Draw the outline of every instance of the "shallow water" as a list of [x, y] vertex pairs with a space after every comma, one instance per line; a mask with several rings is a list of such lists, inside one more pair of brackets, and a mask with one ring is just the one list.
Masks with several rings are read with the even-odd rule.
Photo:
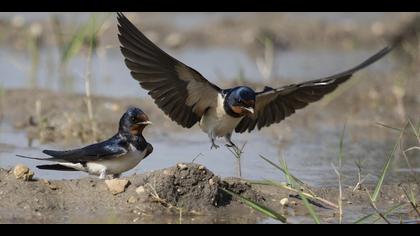
[[[308, 184], [317, 187], [337, 185], [337, 178], [331, 164], [334, 163], [337, 167], [337, 160], [339, 149], [340, 126], [320, 129], [312, 129], [309, 133], [306, 129], [294, 130], [294, 137], [292, 141], [286, 144], [264, 132], [257, 132], [241, 135], [234, 135], [233, 140], [240, 146], [246, 143], [244, 153], [241, 158], [241, 165], [242, 177], [246, 179], [259, 180], [267, 179], [281, 181], [285, 181], [283, 175], [276, 169], [261, 159], [259, 155], [265, 156], [277, 164], [280, 156], [286, 159], [290, 172]], [[210, 142], [205, 134], [196, 132], [179, 132], [167, 135], [147, 137], [148, 142], [152, 143], [154, 150], [153, 154], [144, 160], [136, 168], [124, 174], [142, 173], [172, 166], [181, 162], [189, 162], [194, 161], [204, 165], [218, 175], [225, 177], [238, 176], [237, 161], [227, 148], [223, 146], [223, 139], [217, 141], [222, 148], [210, 150]], [[46, 164], [42, 161], [17, 158], [16, 154], [38, 157], [47, 157], [42, 153], [42, 149], [71, 149], [76, 147], [61, 147], [53, 145], [44, 145], [34, 141], [30, 148], [24, 132], [14, 130], [9, 125], [2, 123], [0, 133], [0, 167], [9, 168], [19, 163], [25, 164], [35, 171], [37, 177], [51, 179], [65, 179], [80, 178], [88, 174], [77, 172], [60, 172], [35, 169], [37, 164]], [[346, 136], [344, 140], [345, 146], [342, 172], [345, 184], [354, 186], [356, 182], [357, 169], [354, 161], [363, 160], [364, 174], [370, 174], [365, 183], [375, 183], [382, 169], [394, 140], [376, 141], [366, 140], [362, 137], [355, 140], [349, 140]], [[394, 165], [395, 167], [387, 177], [387, 183], [405, 182], [409, 172], [403, 159], [398, 159]], [[418, 159], [411, 159], [414, 170], [420, 176]], [[351, 128], [347, 135], [351, 136]], [[322, 137], [322, 141], [316, 137]]]

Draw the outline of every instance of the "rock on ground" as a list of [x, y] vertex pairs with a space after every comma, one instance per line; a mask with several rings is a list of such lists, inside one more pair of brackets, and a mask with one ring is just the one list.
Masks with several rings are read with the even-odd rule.
[[22, 164], [17, 164], [13, 170], [13, 173], [17, 179], [21, 179], [25, 181], [29, 181], [32, 180], [33, 176], [34, 176], [34, 172], [32, 171], [26, 166]]
[[129, 183], [129, 181], [124, 179], [114, 179], [110, 180], [105, 180], [105, 184], [106, 184], [109, 190], [112, 194], [116, 195], [120, 193], [124, 192]]

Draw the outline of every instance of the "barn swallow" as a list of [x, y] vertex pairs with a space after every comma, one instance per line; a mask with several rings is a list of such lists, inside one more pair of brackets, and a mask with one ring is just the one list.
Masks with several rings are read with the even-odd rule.
[[20, 157], [38, 160], [53, 161], [58, 164], [46, 165], [40, 165], [36, 168], [49, 170], [72, 171], [83, 171], [93, 175], [99, 176], [100, 179], [105, 179], [107, 175], [113, 178], [119, 178], [120, 174], [134, 168], [142, 160], [152, 153], [153, 149], [152, 145], [146, 141], [142, 134], [143, 129], [151, 123], [145, 113], [140, 108], [130, 107], [121, 118], [119, 122], [119, 132], [109, 139], [99, 143], [94, 144], [78, 149], [63, 151], [43, 150], [43, 152], [52, 158], [38, 158], [16, 155]]
[[263, 91], [255, 92], [252, 88], [244, 86], [223, 89], [205, 79], [199, 72], [176, 59], [162, 50], [151, 41], [121, 13], [117, 13], [120, 47], [122, 53], [125, 58], [125, 64], [131, 72], [131, 76], [140, 83], [141, 87], [147, 91], [160, 109], [174, 121], [183, 127], [190, 128], [198, 123], [202, 130], [207, 133], [211, 141], [211, 148], [218, 148], [214, 141], [218, 137], [225, 137], [228, 146], [233, 146], [238, 150], [236, 146], [230, 139], [234, 131], [238, 133], [251, 132], [256, 128], [260, 129], [278, 123], [311, 103], [318, 101], [326, 95], [334, 91], [338, 86], [351, 78], [354, 73], [370, 65], [383, 57], [391, 51], [393, 47], [387, 46], [360, 64], [341, 73], [326, 77], [276, 88], [266, 86]]

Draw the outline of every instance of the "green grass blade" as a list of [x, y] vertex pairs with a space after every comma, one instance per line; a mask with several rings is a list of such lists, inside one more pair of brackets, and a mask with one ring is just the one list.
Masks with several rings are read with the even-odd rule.
[[392, 127], [392, 126], [378, 122], [376, 122], [376, 124], [385, 128], [387, 128], [392, 130], [401, 132], [403, 130], [400, 128]]
[[[289, 181], [293, 178], [295, 181], [296, 182], [301, 185], [306, 186], [306, 184], [293, 175], [289, 173], [288, 169], [280, 167], [280, 166], [271, 161], [267, 158], [261, 155], [259, 155], [260, 157], [261, 158], [267, 162], [274, 167], [278, 169], [286, 175], [286, 177]], [[283, 159], [283, 164], [284, 166], [286, 162]]]
[[61, 59], [64, 64], [68, 62], [72, 58], [79, 53], [86, 39], [87, 39], [91, 45], [96, 36], [100, 30], [105, 21], [109, 16], [109, 14], [103, 17], [98, 20], [97, 14], [92, 14], [88, 22], [79, 27], [79, 29], [75, 32], [70, 41], [64, 43], [63, 50], [62, 58]]
[[[379, 214], [375, 213], [371, 213], [367, 215], [362, 217], [354, 222], [353, 224], [360, 224], [367, 220], [368, 219], [374, 217], [376, 214], [377, 217], [376, 219], [371, 222], [374, 223], [383, 218], [377, 216]], [[402, 206], [406, 204], [404, 203], [400, 203], [393, 206], [384, 213], [384, 216], [386, 216], [390, 214], [401, 207]]]
[[409, 188], [410, 192], [408, 192], [403, 186], [402, 188], [404, 193], [408, 200], [409, 200], [410, 204], [419, 217], [420, 217], [420, 213], [418, 209], [416, 197], [413, 191], [413, 190], [409, 185]]
[[340, 138], [339, 151], [338, 162], [339, 160], [338, 166], [340, 171], [342, 167], [342, 162], [344, 155], [344, 151], [343, 153], [344, 147], [344, 136], [347, 124], [347, 122], [346, 122], [343, 127], [343, 128]]
[[[286, 173], [290, 173], [288, 169], [287, 165], [284, 158], [282, 157], [280, 161], [281, 166], [285, 171]], [[292, 185], [292, 180], [290, 176], [291, 175], [286, 175], [286, 180], [289, 185]]]
[[308, 211], [310, 215], [316, 224], [320, 224], [320, 222], [319, 218], [315, 212], [313, 208], [310, 204], [305, 195], [301, 190], [299, 185], [297, 183], [296, 185], [295, 177], [291, 176], [291, 175], [287, 167], [287, 165], [285, 161], [284, 163], [284, 167], [285, 165], [284, 171], [286, 175], [291, 182], [292, 189], [293, 188], [297, 190], [299, 195]]
[[395, 145], [392, 152], [390, 154], [388, 158], [387, 162], [384, 167], [382, 171], [382, 173], [376, 185], [374, 192], [372, 196], [372, 201], [376, 201], [384, 181], [386, 173], [387, 173], [390, 165], [393, 159], [395, 153], [398, 146], [398, 144], [395, 144]]
[[420, 132], [415, 126], [409, 118], [409, 123], [415, 136], [416, 136], [418, 142], [420, 143]]
[[341, 175], [342, 165], [344, 154], [344, 136], [346, 128], [347, 122], [346, 122], [343, 127], [343, 129], [340, 138], [339, 150], [338, 161], [338, 168], [335, 168], [334, 164], [332, 163], [331, 163], [336, 173], [338, 178], [339, 192], [338, 200], [339, 212], [339, 222], [341, 225], [343, 217], [342, 200], [342, 177]]
[[375, 213], [371, 213], [367, 215], [362, 217], [354, 222], [353, 224], [360, 224], [370, 218], [374, 216], [375, 215], [377, 214]]
[[261, 155], [259, 155], [260, 157], [261, 158], [273, 166], [281, 171], [285, 174], [287, 180], [290, 181], [291, 188], [297, 192], [302, 200], [310, 215], [317, 224], [321, 224], [319, 218], [307, 199], [305, 195], [301, 190], [300, 187], [302, 186], [306, 186], [304, 183], [294, 176], [290, 174], [289, 169], [288, 171], [287, 165], [285, 161], [281, 164], [285, 167], [283, 168], [277, 165], [268, 159]]
[[300, 196], [304, 204], [312, 218], [315, 222], [316, 224], [320, 224], [320, 220], [318, 216], [315, 212], [313, 208], [305, 196], [300, 192], [299, 191], [299, 196]]
[[82, 47], [85, 35], [86, 35], [86, 27], [82, 27], [74, 34], [69, 42], [65, 43], [63, 52], [62, 57], [61, 59], [63, 63], [66, 63], [78, 53]]
[[388, 157], [388, 159], [383, 169], [380, 177], [376, 185], [374, 192], [372, 196], [372, 201], [374, 202], [376, 201], [378, 197], [382, 186], [386, 175], [393, 160], [396, 152], [399, 146], [400, 141], [404, 133], [407, 126], [407, 124], [404, 129], [401, 131], [399, 139], [397, 141], [394, 146], [392, 151], [391, 152]]
[[237, 197], [237, 198], [248, 206], [257, 211], [262, 213], [263, 214], [276, 220], [278, 220], [284, 223], [287, 223], [287, 218], [283, 216], [275, 211], [267, 207], [257, 203], [251, 200], [241, 196], [229, 190], [221, 188], [221, 190], [233, 196]]
[[274, 181], [270, 180], [263, 179], [265, 180], [248, 180], [248, 182], [250, 182], [252, 184], [261, 185], [276, 186], [278, 185], [276, 184], [280, 185], [281, 184]]
[[[400, 203], [398, 204], [397, 204], [393, 206], [384, 213], [383, 215], [386, 217], [390, 214], [394, 212], [394, 211], [398, 209], [402, 206], [406, 204], [404, 203]], [[381, 216], [379, 216], [378, 215], [376, 219], [371, 222], [374, 223], [375, 223], [383, 218], [379, 217]], [[377, 215], [376, 213], [375, 215]]]
[[[257, 181], [250, 181], [251, 184], [273, 186], [281, 188], [298, 193], [302, 191], [291, 187], [291, 185], [287, 185], [286, 183], [282, 183], [271, 180], [259, 180]], [[333, 208], [338, 209], [338, 206], [335, 204], [327, 200], [314, 195], [310, 193], [302, 192], [302, 193], [305, 197], [317, 202], [327, 205]]]

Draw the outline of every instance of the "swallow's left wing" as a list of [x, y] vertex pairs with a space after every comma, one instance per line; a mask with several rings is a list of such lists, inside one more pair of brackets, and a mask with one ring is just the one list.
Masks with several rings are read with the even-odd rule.
[[93, 161], [102, 160], [106, 159], [113, 158], [127, 154], [128, 150], [124, 147], [115, 143], [107, 141], [102, 143], [93, 144], [80, 149], [77, 149], [65, 151], [43, 150], [43, 153], [53, 157], [48, 159], [43, 160], [62, 162], [81, 163], [89, 161]]
[[169, 55], [153, 43], [122, 14], [118, 12], [118, 24], [119, 33], [118, 37], [121, 44], [121, 51], [125, 58], [125, 63], [130, 70], [133, 78], [140, 82], [140, 86], [148, 91], [148, 94], [152, 97], [159, 108], [174, 121], [183, 127], [190, 128], [199, 121], [206, 110], [212, 106], [216, 106], [217, 97], [221, 91], [219, 87], [205, 79], [200, 73]]
[[386, 47], [359, 65], [353, 68], [338, 74], [323, 78], [282, 87], [275, 89], [267, 87], [261, 92], [257, 93], [255, 109], [255, 115], [248, 117], [244, 117], [234, 130], [240, 134], [246, 131], [250, 132], [256, 128], [260, 129], [263, 127], [267, 127], [275, 123], [279, 123], [287, 117], [293, 114], [296, 110], [304, 108], [309, 104], [318, 101], [327, 94], [332, 92], [341, 84], [351, 78], [354, 73], [370, 65], [384, 56], [392, 50], [392, 47]]

